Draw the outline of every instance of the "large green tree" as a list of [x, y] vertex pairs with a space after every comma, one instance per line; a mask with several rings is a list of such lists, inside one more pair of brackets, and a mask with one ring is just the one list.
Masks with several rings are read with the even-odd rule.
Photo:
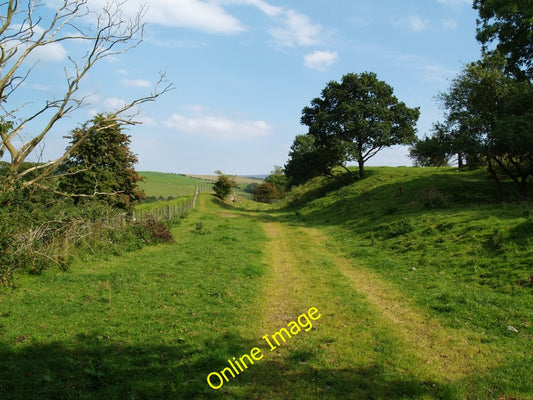
[[505, 71], [520, 80], [533, 78], [533, 2], [529, 0], [475, 0], [473, 6], [479, 12], [477, 35], [477, 39], [482, 43], [484, 52], [489, 55], [498, 53], [506, 58], [507, 62]]
[[120, 122], [105, 115], [100, 114], [79, 128], [72, 131], [70, 138], [70, 145], [73, 149], [69, 153], [69, 157], [60, 165], [59, 172], [62, 176], [58, 186], [60, 191], [77, 199], [86, 198], [94, 198], [107, 201], [117, 208], [129, 210], [134, 203], [142, 198], [145, 194], [138, 188], [138, 184], [141, 179], [134, 167], [138, 160], [136, 156], [129, 150], [130, 137], [122, 131], [122, 126]]
[[358, 161], [360, 178], [365, 175], [365, 163], [382, 149], [393, 145], [410, 144], [416, 140], [415, 125], [419, 117], [419, 109], [408, 107], [393, 94], [393, 88], [385, 82], [378, 79], [375, 73], [365, 72], [360, 74], [349, 73], [343, 76], [341, 82], [332, 81], [322, 90], [321, 97], [313, 99], [310, 106], [303, 109], [301, 123], [309, 127], [309, 134], [315, 137], [315, 147], [333, 148], [340, 146], [343, 156], [339, 158], [337, 150], [331, 153], [340, 161]]

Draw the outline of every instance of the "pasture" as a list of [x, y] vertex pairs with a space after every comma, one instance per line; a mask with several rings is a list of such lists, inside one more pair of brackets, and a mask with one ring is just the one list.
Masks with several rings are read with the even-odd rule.
[[[0, 288], [0, 398], [79, 399], [342, 399], [533, 399], [532, 319], [533, 308], [531, 203], [509, 202], [503, 205], [492, 202], [493, 188], [481, 172], [459, 173], [450, 169], [374, 168], [364, 180], [351, 183], [321, 178], [296, 189], [281, 205], [263, 205], [241, 198], [234, 204], [221, 203], [210, 194], [200, 194], [197, 208], [172, 229], [175, 243], [152, 246], [117, 257], [79, 262], [67, 272], [49, 270], [38, 276], [22, 275], [16, 289]], [[315, 307], [321, 317], [306, 324], [301, 315]], [[244, 355], [256, 354], [252, 364]]]

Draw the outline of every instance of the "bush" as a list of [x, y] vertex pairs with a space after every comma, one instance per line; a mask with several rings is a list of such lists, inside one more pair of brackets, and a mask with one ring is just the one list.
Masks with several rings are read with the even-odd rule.
[[284, 195], [276, 186], [270, 183], [263, 183], [256, 188], [254, 192], [254, 200], [259, 202], [270, 203], [282, 199]]
[[146, 243], [154, 243], [173, 242], [174, 239], [169, 229], [169, 227], [165, 222], [159, 221], [152, 217], [149, 217], [148, 219], [132, 224], [132, 227], [136, 233], [136, 237], [140, 238], [142, 240]]
[[168, 225], [150, 218], [140, 222], [129, 222], [125, 213], [102, 203], [92, 202], [82, 205], [75, 206], [70, 199], [58, 198], [48, 193], [30, 193], [20, 189], [7, 192], [0, 191], [0, 284], [13, 286], [16, 272], [39, 273], [54, 266], [65, 271], [76, 258], [88, 256], [112, 254], [118, 255], [125, 251], [135, 250], [147, 244], [173, 241]]
[[233, 193], [233, 190], [236, 185], [234, 179], [226, 175], [219, 171], [216, 171], [216, 174], [219, 176], [218, 179], [213, 186], [213, 190], [215, 194], [219, 199], [223, 200], [231, 194]]

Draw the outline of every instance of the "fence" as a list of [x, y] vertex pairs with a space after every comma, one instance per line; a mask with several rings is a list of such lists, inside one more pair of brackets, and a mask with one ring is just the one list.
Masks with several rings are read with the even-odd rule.
[[212, 185], [208, 184], [204, 184], [202, 185], [197, 185], [194, 192], [194, 195], [190, 198], [177, 204], [152, 209], [145, 211], [134, 211], [133, 216], [134, 220], [141, 221], [151, 218], [158, 220], [164, 220], [169, 221], [187, 213], [196, 207], [196, 202], [198, 194], [212, 191]]

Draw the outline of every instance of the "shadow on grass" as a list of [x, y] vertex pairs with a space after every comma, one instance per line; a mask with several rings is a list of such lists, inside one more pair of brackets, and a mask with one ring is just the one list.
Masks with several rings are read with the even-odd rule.
[[380, 366], [342, 370], [331, 368], [315, 368], [308, 366], [306, 362], [312, 355], [296, 353], [287, 359], [279, 358], [273, 353], [266, 352], [263, 359], [256, 362], [238, 376], [233, 377], [216, 391], [207, 384], [206, 378], [209, 373], [219, 371], [228, 366], [229, 358], [247, 353], [259, 343], [226, 334], [220, 341], [205, 344], [206, 348], [203, 352], [193, 349], [186, 344], [133, 346], [120, 343], [104, 337], [79, 334], [73, 343], [54, 343], [39, 345], [24, 345], [14, 348], [4, 344], [0, 345], [0, 399], [231, 399], [345, 399], [349, 398], [366, 399], [382, 399], [427, 398], [449, 400], [456, 398], [449, 387], [432, 382], [417, 381], [410, 378], [397, 379], [399, 374], [388, 372]]

